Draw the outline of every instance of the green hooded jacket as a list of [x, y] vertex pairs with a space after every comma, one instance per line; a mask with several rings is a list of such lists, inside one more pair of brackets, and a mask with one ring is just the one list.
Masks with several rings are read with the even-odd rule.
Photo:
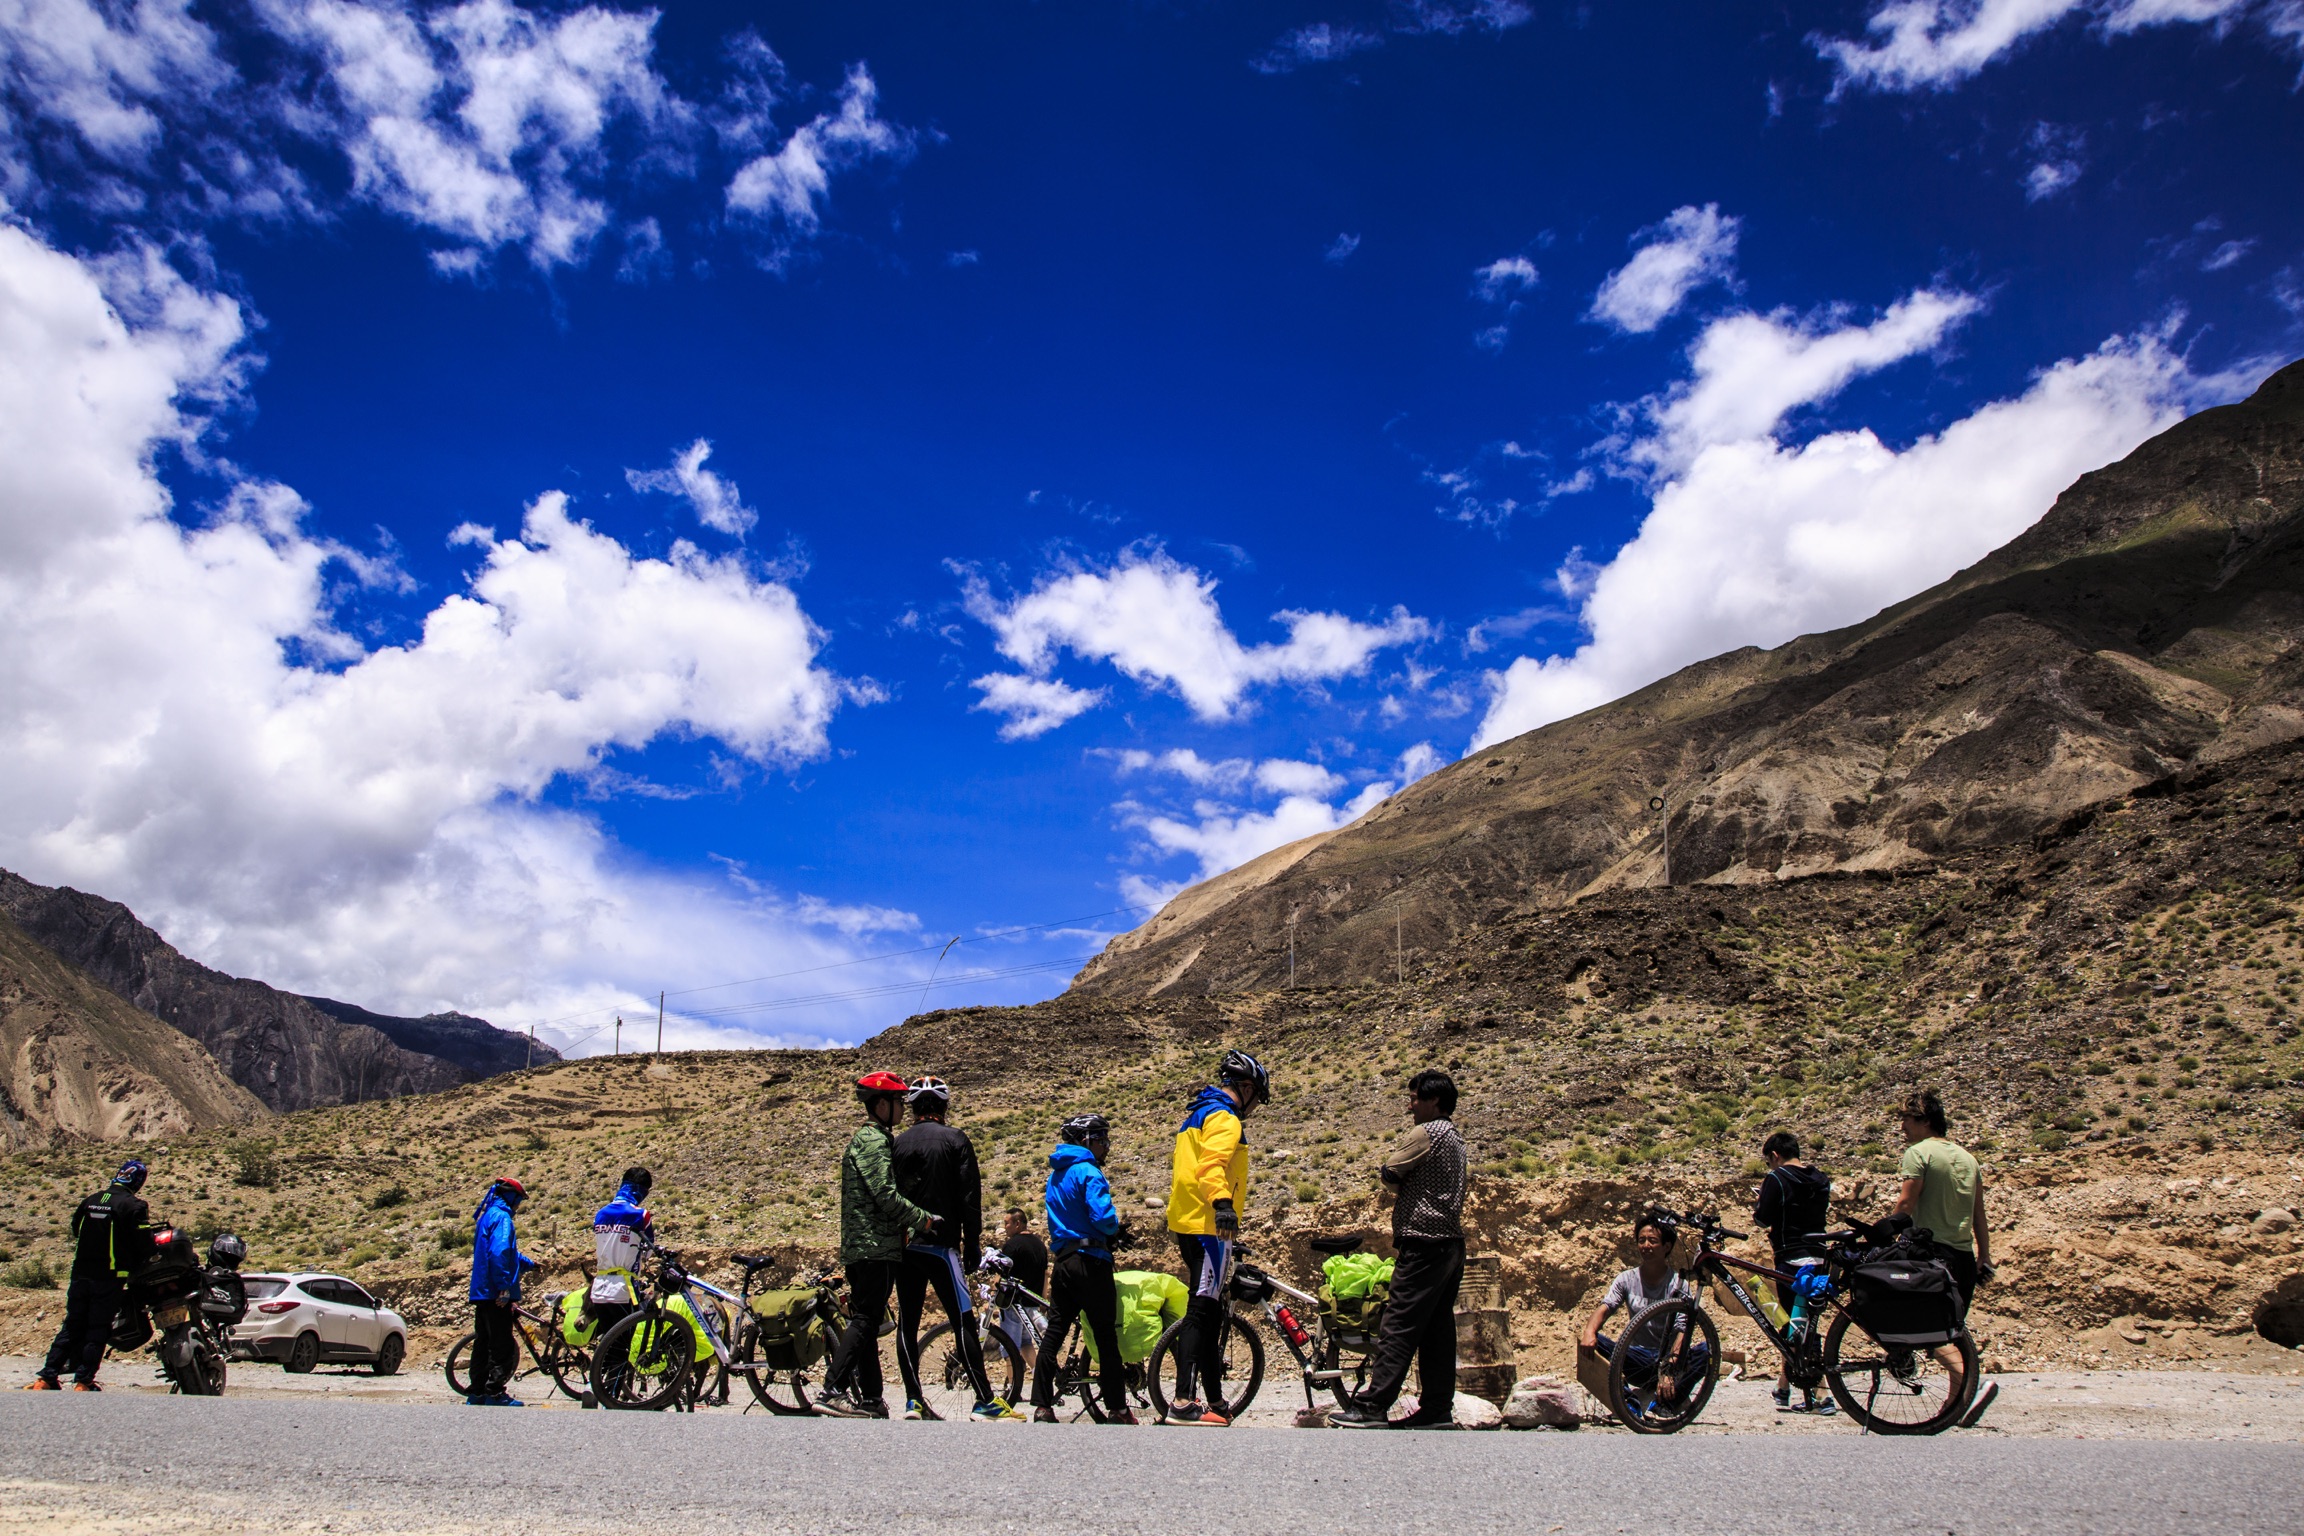
[[900, 1260], [908, 1237], [926, 1227], [931, 1214], [905, 1197], [897, 1188], [892, 1169], [894, 1138], [888, 1129], [870, 1120], [856, 1130], [843, 1156], [841, 1167], [842, 1226], [841, 1262], [846, 1266], [860, 1262]]

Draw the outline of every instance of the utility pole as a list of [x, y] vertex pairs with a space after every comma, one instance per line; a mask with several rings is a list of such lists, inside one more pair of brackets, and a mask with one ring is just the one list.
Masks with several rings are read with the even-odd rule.
[[1404, 986], [1404, 917], [1396, 907], [1396, 983]]
[[524, 1067], [533, 1068], [533, 1052], [535, 1033], [535, 1028], [532, 1024], [528, 1032], [528, 1042], [526, 1052], [526, 1060]]
[[1663, 882], [1668, 889], [1672, 885], [1670, 855], [1669, 824], [1669, 806], [1664, 796], [1651, 797], [1648, 803], [1650, 811], [1659, 814], [1662, 839], [1663, 867]]
[[656, 1054], [660, 1055], [662, 1050], [662, 1043], [664, 1016], [664, 1002], [666, 994], [660, 990], [659, 1005], [659, 1014], [656, 1047]]
[[1289, 950], [1289, 975], [1288, 988], [1294, 990], [1296, 983], [1296, 926], [1299, 915], [1292, 910], [1288, 924]]
[[613, 1054], [620, 1056], [621, 1018], [619, 1014], [615, 1020], [614, 1048]]

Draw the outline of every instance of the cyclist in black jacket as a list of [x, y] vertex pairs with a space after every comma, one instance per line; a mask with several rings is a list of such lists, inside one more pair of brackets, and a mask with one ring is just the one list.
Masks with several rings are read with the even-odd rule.
[[30, 1390], [59, 1390], [61, 1372], [69, 1365], [75, 1372], [75, 1390], [98, 1391], [97, 1376], [126, 1284], [149, 1245], [149, 1208], [138, 1194], [148, 1173], [142, 1160], [131, 1159], [124, 1163], [107, 1188], [81, 1201], [71, 1220], [74, 1254], [67, 1291], [64, 1321]]
[[[1761, 1148], [1768, 1172], [1755, 1192], [1754, 1220], [1769, 1232], [1775, 1268], [1792, 1273], [1824, 1263], [1824, 1247], [1821, 1237], [1827, 1226], [1832, 1184], [1829, 1176], [1802, 1159], [1801, 1144], [1791, 1132], [1779, 1130], [1768, 1137]], [[1790, 1361], [1787, 1356], [1780, 1365], [1779, 1378], [1772, 1395], [1780, 1410], [1790, 1406]], [[1804, 1394], [1805, 1411], [1831, 1415], [1836, 1410], [1831, 1398], [1810, 1390]], [[1806, 1303], [1798, 1303], [1789, 1286], [1775, 1283], [1779, 1301], [1789, 1316], [1797, 1307], [1806, 1316]]]
[[908, 1398], [904, 1417], [911, 1420], [937, 1417], [926, 1404], [919, 1377], [918, 1332], [927, 1289], [932, 1285], [952, 1325], [957, 1346], [977, 1398], [970, 1417], [985, 1420], [1022, 1417], [1010, 1405], [994, 1398], [985, 1369], [966, 1274], [979, 1265], [981, 1233], [981, 1177], [978, 1161], [967, 1135], [943, 1123], [950, 1101], [950, 1087], [937, 1077], [923, 1076], [905, 1093], [914, 1123], [894, 1141], [893, 1172], [898, 1192], [940, 1220], [932, 1238], [916, 1238], [907, 1244], [903, 1267], [898, 1276], [898, 1354]]

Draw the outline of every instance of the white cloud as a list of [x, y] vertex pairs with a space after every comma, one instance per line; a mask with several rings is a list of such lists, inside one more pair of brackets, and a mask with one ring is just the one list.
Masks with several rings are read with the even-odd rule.
[[1973, 295], [1929, 288], [1900, 299], [1870, 325], [1848, 325], [1842, 312], [1830, 309], [1801, 319], [1783, 311], [1764, 316], [1744, 312], [1708, 323], [1690, 352], [1694, 377], [1647, 404], [1651, 434], [1631, 445], [1627, 458], [1655, 470], [1670, 472], [1683, 468], [1706, 447], [1763, 437], [1794, 407], [1828, 401], [1853, 379], [1937, 346], [1951, 329], [1982, 307]]
[[1286, 641], [1244, 647], [1226, 624], [1215, 601], [1216, 580], [1157, 548], [1130, 548], [1109, 568], [1073, 568], [1044, 577], [1030, 592], [1003, 606], [980, 579], [971, 577], [965, 590], [968, 612], [995, 632], [999, 651], [1036, 678], [1045, 678], [1062, 651], [1108, 663], [1142, 685], [1170, 688], [1204, 720], [1224, 720], [1238, 713], [1250, 688], [1271, 683], [1324, 681], [1360, 672], [1377, 651], [1427, 638], [1432, 629], [1399, 607], [1381, 624], [1366, 624], [1335, 613], [1286, 610], [1272, 616], [1289, 631]]
[[803, 235], [817, 230], [833, 175], [874, 158], [906, 159], [913, 152], [913, 134], [878, 116], [878, 88], [867, 67], [852, 65], [842, 88], [837, 111], [820, 114], [792, 133], [778, 150], [752, 159], [738, 171], [725, 190], [728, 209]]
[[1732, 274], [1741, 221], [1721, 214], [1716, 203], [1698, 208], [1692, 205], [1678, 208], [1661, 223], [1635, 237], [1648, 241], [1625, 266], [1607, 276], [1596, 293], [1588, 315], [1626, 333], [1649, 333], [1679, 308], [1691, 292], [1709, 282], [1727, 280]]
[[1539, 271], [1527, 257], [1518, 255], [1499, 259], [1475, 270], [1472, 294], [1486, 303], [1503, 302], [1539, 283]]
[[[673, 731], [712, 738], [761, 766], [821, 756], [831, 714], [856, 691], [819, 665], [820, 636], [789, 589], [684, 544], [646, 560], [571, 517], [558, 492], [537, 498], [515, 539], [464, 529], [480, 560], [467, 588], [438, 602], [410, 642], [371, 650], [332, 622], [330, 585], [362, 569], [303, 527], [303, 501], [284, 487], [246, 482], [194, 527], [175, 519], [153, 457], [199, 434], [198, 401], [233, 397], [242, 318], [232, 302], [189, 286], [148, 254], [95, 267], [0, 226], [0, 758], [10, 765], [0, 807], [0, 865], [122, 898], [196, 957], [248, 975], [398, 1010], [454, 1006], [506, 1018], [630, 1001], [635, 984], [693, 977], [698, 955], [751, 969], [845, 957], [785, 899], [718, 889], [635, 865], [588, 818], [539, 804], [544, 788]], [[389, 562], [370, 562], [366, 579], [398, 585]]]
[[1385, 42], [1381, 34], [1348, 26], [1317, 23], [1297, 28], [1279, 39], [1263, 54], [1252, 61], [1252, 67], [1264, 74], [1288, 73], [1306, 65], [1335, 62], [1357, 53], [1380, 47]]
[[1340, 233], [1324, 252], [1324, 259], [1328, 264], [1340, 265], [1354, 255], [1362, 242], [1362, 237], [1356, 234]]
[[1105, 691], [1077, 689], [1059, 680], [1026, 675], [993, 673], [979, 677], [971, 684], [984, 695], [972, 708], [1008, 717], [997, 733], [1003, 740], [1027, 740], [1039, 737], [1106, 701]]
[[2246, 257], [2256, 243], [2253, 239], [2224, 241], [2201, 262], [2201, 270], [2205, 272], [2221, 271], [2235, 265]]
[[703, 467], [712, 450], [710, 442], [700, 438], [676, 454], [670, 469], [647, 471], [626, 470], [626, 482], [636, 491], [681, 495], [687, 499], [701, 524], [739, 538], [757, 522], [757, 511], [743, 504], [736, 484]]
[[9, 83], [9, 138], [20, 138], [26, 125], [12, 118], [21, 111], [71, 129], [93, 152], [113, 163], [141, 164], [163, 131], [159, 109], [170, 94], [211, 92], [233, 81], [234, 71], [219, 53], [215, 34], [192, 15], [190, 0], [137, 0], [102, 8], [85, 0], [10, 0], [0, 8], [0, 69]]
[[1811, 40], [1819, 54], [1836, 64], [1836, 91], [1857, 87], [1891, 91], [1952, 88], [1968, 80], [2030, 38], [2078, 16], [2092, 21], [2107, 35], [2131, 34], [2149, 27], [2178, 24], [2233, 25], [2254, 10], [2275, 37], [2291, 34], [2284, 5], [2248, 0], [1893, 0], [1872, 12], [1866, 29], [1871, 41], [1814, 36]]
[[[2095, 352], [2048, 367], [2018, 396], [1986, 404], [1950, 426], [1897, 451], [1864, 429], [1829, 432], [1797, 446], [1778, 438], [1774, 419], [1719, 419], [1716, 431], [1652, 458], [1666, 467], [1638, 535], [1594, 574], [1563, 575], [1563, 588], [1585, 589], [1580, 618], [1588, 638], [1572, 654], [1521, 658], [1490, 678], [1493, 694], [1474, 748], [1589, 710], [1699, 660], [1742, 646], [1776, 646], [1798, 635], [1845, 626], [1950, 576], [2030, 526], [2077, 475], [2115, 459], [2197, 406], [2236, 393], [2234, 380], [2196, 377], [2159, 334], [2114, 337]], [[1861, 367], [1880, 367], [1896, 353], [1864, 344]], [[1846, 372], [1810, 371], [1813, 388], [1837, 387]], [[1908, 339], [1925, 346], [1928, 331], [1906, 327]], [[1778, 413], [1800, 401], [1778, 397]]]
[[471, 254], [520, 244], [539, 268], [580, 261], [611, 216], [605, 202], [586, 188], [599, 180], [607, 159], [606, 137], [621, 122], [651, 136], [679, 130], [688, 111], [652, 67], [654, 12], [631, 14], [588, 7], [549, 17], [500, 0], [475, 0], [433, 12], [356, 0], [261, 0], [263, 15], [281, 37], [310, 52], [326, 75], [329, 119], [315, 130], [337, 141], [352, 166], [355, 193], [457, 242], [442, 270], [472, 265]]
[[2052, 197], [2076, 184], [2082, 172], [2082, 167], [2078, 162], [2070, 160], [2036, 162], [2025, 177], [2026, 200], [2032, 202], [2041, 201]]
[[[1126, 822], [1144, 834], [1152, 857], [1189, 856], [1197, 862], [1192, 880], [1207, 880], [1284, 844], [1349, 824], [1404, 786], [1444, 765], [1442, 757], [1428, 741], [1403, 751], [1390, 778], [1364, 784], [1341, 802], [1335, 801], [1350, 781], [1320, 765], [1299, 760], [1269, 759], [1253, 765], [1238, 759], [1210, 763], [1185, 748], [1155, 755], [1139, 751], [1120, 754], [1123, 771], [1151, 769], [1173, 773], [1199, 786], [1244, 789], [1281, 797], [1271, 808], [1256, 810], [1212, 798], [1195, 801], [1187, 815], [1157, 813], [1130, 801], [1119, 807]], [[1156, 907], [1182, 888], [1182, 882], [1164, 883], [1130, 875], [1131, 900]]]

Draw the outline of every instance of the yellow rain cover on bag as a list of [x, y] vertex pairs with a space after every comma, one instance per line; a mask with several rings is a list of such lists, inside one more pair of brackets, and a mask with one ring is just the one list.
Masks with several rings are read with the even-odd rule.
[[571, 1292], [560, 1297], [557, 1302], [558, 1326], [563, 1340], [569, 1347], [579, 1349], [589, 1347], [598, 1330], [598, 1320], [587, 1312], [585, 1306], [585, 1292]]
[[[661, 1375], [679, 1363], [677, 1357], [659, 1349], [657, 1336], [665, 1330], [665, 1323], [653, 1319], [643, 1321], [633, 1332], [628, 1356], [634, 1370], [645, 1376]], [[684, 1295], [675, 1295], [664, 1299], [661, 1306], [664, 1312], [679, 1318], [687, 1324], [691, 1337], [689, 1359], [700, 1358], [709, 1350], [706, 1332]]]
[[[1118, 1330], [1123, 1364], [1136, 1364], [1146, 1360], [1169, 1325], [1182, 1318], [1190, 1293], [1181, 1281], [1162, 1272], [1116, 1271], [1114, 1279], [1118, 1302]], [[1093, 1331], [1081, 1326], [1092, 1359], [1100, 1360]]]

